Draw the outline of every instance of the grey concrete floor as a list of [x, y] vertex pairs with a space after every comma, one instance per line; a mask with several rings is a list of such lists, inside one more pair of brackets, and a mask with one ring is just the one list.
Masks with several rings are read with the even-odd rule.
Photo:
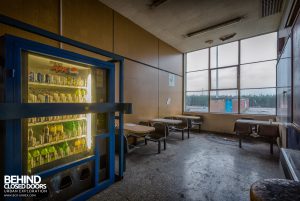
[[183, 200], [216, 201], [240, 201], [249, 200], [249, 193], [250, 185], [259, 179], [270, 178], [285, 178], [280, 169], [279, 160], [279, 151], [276, 145], [274, 148], [274, 156], [270, 155], [269, 150], [269, 144], [253, 140], [243, 142], [243, 148], [239, 149], [237, 139], [220, 135], [210, 134], [192, 134], [190, 138], [181, 141], [181, 134], [173, 134], [168, 138], [167, 145], [167, 150], [161, 152], [161, 154], [157, 154], [157, 143], [150, 142], [145, 146], [143, 145], [127, 156], [127, 169], [123, 180], [116, 183], [107, 189], [94, 196], [89, 200], [122, 201], [122, 200], [139, 201], [144, 200], [149, 201], [168, 200], [166, 201]]

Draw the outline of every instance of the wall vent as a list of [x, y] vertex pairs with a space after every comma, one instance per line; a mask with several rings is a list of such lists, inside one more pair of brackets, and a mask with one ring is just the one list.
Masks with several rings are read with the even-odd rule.
[[276, 14], [277, 13], [281, 12], [283, 0], [261, 0], [262, 8], [262, 17], [265, 17]]

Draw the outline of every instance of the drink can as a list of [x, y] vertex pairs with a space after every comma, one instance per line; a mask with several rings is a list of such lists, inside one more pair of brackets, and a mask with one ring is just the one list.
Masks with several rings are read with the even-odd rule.
[[47, 83], [51, 83], [50, 80], [50, 76], [51, 75], [47, 74], [45, 76], [45, 82]]
[[41, 73], [37, 73], [37, 81], [40, 82], [44, 82], [44, 75]]
[[45, 103], [48, 103], [49, 101], [49, 95], [47, 94], [45, 94]]
[[34, 82], [35, 80], [35, 73], [34, 72], [30, 72], [29, 75], [29, 80], [30, 82]]

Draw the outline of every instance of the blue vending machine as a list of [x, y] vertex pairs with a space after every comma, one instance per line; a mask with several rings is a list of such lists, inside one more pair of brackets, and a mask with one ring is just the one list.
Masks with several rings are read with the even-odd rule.
[[[115, 112], [121, 108], [115, 102], [115, 67], [113, 63], [103, 61], [13, 36], [6, 35], [1, 38], [1, 73], [0, 98], [6, 109], [2, 115], [7, 119], [1, 120], [1, 138], [3, 145], [4, 175], [37, 175], [41, 177], [41, 183], [47, 185], [46, 193], [41, 193], [33, 198], [24, 198], [24, 200], [83, 200], [112, 184], [115, 180], [115, 130], [114, 126]], [[23, 200], [23, 198], [6, 197], [7, 200]]]

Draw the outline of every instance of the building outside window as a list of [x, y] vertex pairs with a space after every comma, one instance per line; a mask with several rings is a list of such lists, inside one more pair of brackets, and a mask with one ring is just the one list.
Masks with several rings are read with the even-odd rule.
[[268, 114], [272, 115], [276, 114], [276, 80], [277, 46], [277, 32], [262, 35], [209, 48], [204, 49], [192, 52], [186, 54], [185, 109], [186, 112], [204, 112], [227, 113], [256, 114]]

